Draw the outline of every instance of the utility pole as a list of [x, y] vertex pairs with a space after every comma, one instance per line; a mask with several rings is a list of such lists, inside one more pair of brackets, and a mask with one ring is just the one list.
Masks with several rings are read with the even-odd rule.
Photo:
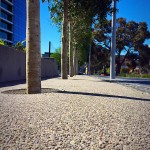
[[49, 41], [49, 56], [50, 58], [51, 48], [51, 41]]
[[110, 80], [113, 79], [115, 79], [115, 58], [116, 44], [116, 0], [112, 0], [112, 8], [113, 6], [112, 15], [112, 32], [111, 45], [111, 49], [110, 64]]
[[88, 72], [89, 77], [91, 74], [91, 69], [90, 71], [91, 63], [91, 45], [90, 43], [89, 52], [89, 59]]

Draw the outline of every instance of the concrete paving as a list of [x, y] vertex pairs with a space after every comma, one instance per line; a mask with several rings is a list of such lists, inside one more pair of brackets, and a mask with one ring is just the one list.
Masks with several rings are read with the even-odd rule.
[[[21, 84], [2, 87], [0, 89], [0, 143], [1, 149], [20, 150], [37, 149], [41, 150], [45, 149], [76, 150], [97, 150], [101, 149], [108, 150], [150, 150], [150, 94], [145, 92], [139, 91], [119, 84], [106, 82], [94, 77], [82, 76], [76, 76], [67, 80], [62, 80], [59, 78], [50, 79], [42, 81], [42, 88], [45, 89], [42, 94], [33, 94], [29, 95], [25, 94], [6, 94], [2, 93], [7, 90], [24, 89], [26, 84]], [[51, 89], [51, 88], [56, 89], [56, 91]]]
[[140, 91], [149, 93], [150, 95], [150, 79], [148, 78], [135, 78], [119, 77], [118, 76], [114, 79], [110, 80], [110, 77], [108, 76], [94, 76], [98, 78], [99, 78], [104, 81], [108, 82], [112, 82], [120, 84], [136, 89]]

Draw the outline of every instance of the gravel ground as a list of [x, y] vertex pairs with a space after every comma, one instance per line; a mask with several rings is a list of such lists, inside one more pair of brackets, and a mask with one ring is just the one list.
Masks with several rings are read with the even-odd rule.
[[[145, 92], [150, 94], [150, 86], [144, 86], [144, 85], [141, 86], [141, 85], [137, 85], [137, 84], [127, 84], [127, 83], [122, 85], [128, 86], [127, 87], [130, 87], [143, 92]], [[122, 84], [122, 83], [121, 83]]]
[[[25, 88], [25, 84], [0, 88], [0, 143], [1, 149], [18, 150], [34, 149], [45, 150], [49, 149], [62, 150], [97, 150], [101, 149], [108, 150], [150, 150], [150, 94], [138, 91], [119, 84], [104, 82], [102, 80], [86, 76], [76, 76], [67, 80], [62, 80], [58, 78], [42, 81], [42, 88], [51, 91], [40, 94], [33, 94], [29, 95], [20, 93], [21, 94], [1, 93], [7, 90], [23, 89]], [[51, 89], [55, 89], [52, 93]]]

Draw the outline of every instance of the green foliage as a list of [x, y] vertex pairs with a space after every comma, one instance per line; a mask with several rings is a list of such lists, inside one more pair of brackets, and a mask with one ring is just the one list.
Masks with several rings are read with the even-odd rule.
[[150, 78], [150, 74], [141, 74], [141, 76], [140, 74], [141, 78]]
[[107, 68], [106, 70], [107, 74], [110, 74], [110, 68]]
[[120, 73], [123, 74], [129, 73], [129, 68], [121, 68], [121, 69]]
[[149, 45], [143, 45], [139, 47], [139, 55], [140, 53], [139, 58], [139, 63], [141, 67], [141, 71], [144, 73], [148, 72], [149, 69], [150, 71], [150, 47], [147, 46]]
[[118, 75], [121, 77], [125, 77], [134, 78], [150, 78], [150, 74], [133, 74], [135, 73], [129, 74], [122, 73]]
[[93, 41], [92, 45], [91, 56], [91, 66], [93, 69], [94, 70], [97, 72], [97, 71], [102, 70], [102, 73], [106, 74], [107, 73], [106, 70], [109, 66], [109, 59], [110, 53], [109, 49], [105, 48], [100, 45], [100, 46], [95, 44]]
[[132, 53], [134, 52], [130, 53], [127, 57], [129, 61], [127, 65], [128, 67], [128, 68], [132, 69], [133, 73], [135, 68], [136, 68], [137, 64], [138, 54], [136, 53]]
[[101, 69], [97, 71], [98, 76], [99, 75], [104, 74], [109, 75], [110, 73], [110, 68], [109, 67], [105, 68], [105, 71], [104, 68]]
[[18, 42], [14, 45], [10, 45], [5, 43], [1, 38], [0, 40], [0, 45], [5, 45], [13, 48], [17, 50], [20, 50], [26, 52], [26, 49], [25, 44], [26, 40], [19, 42]]
[[25, 44], [26, 40], [22, 40], [24, 41], [18, 42], [14, 45], [12, 47], [16, 49], [16, 50], [20, 50], [26, 52], [26, 49]]
[[58, 66], [59, 71], [60, 70], [61, 64], [61, 48], [57, 48], [53, 54], [51, 54], [51, 58], [54, 58], [55, 59]]
[[[68, 19], [71, 23], [73, 31], [73, 42], [74, 48], [77, 48], [79, 53], [79, 61], [80, 65], [85, 64], [83, 63], [88, 60], [87, 59], [90, 43], [91, 44], [93, 36], [92, 33], [92, 24], [96, 22], [98, 20], [104, 20], [104, 18], [106, 18], [107, 13], [111, 11], [111, 0], [87, 0], [89, 1], [81, 0], [70, 0], [69, 3], [69, 8], [68, 15], [69, 13]], [[52, 20], [52, 22], [58, 26], [59, 31], [63, 30], [62, 29], [62, 24], [64, 8], [64, 1], [62, 0], [55, 0], [51, 1], [46, 0], [42, 0], [44, 3], [45, 1], [49, 2], [48, 7], [50, 12], [50, 16]]]
[[[125, 18], [118, 18], [117, 20], [116, 39], [116, 53], [117, 55], [116, 60], [118, 71], [119, 74], [120, 72], [121, 67], [125, 60], [127, 58], [132, 54], [137, 51], [140, 55], [141, 54], [140, 49], [142, 46], [145, 40], [150, 38], [150, 33], [148, 30], [148, 28], [147, 23], [143, 22], [138, 23], [133, 21], [131, 21], [127, 22]], [[105, 22], [101, 23], [102, 22], [97, 22], [97, 24], [95, 24], [94, 37], [95, 42], [97, 45], [101, 45], [103, 47], [108, 47], [106, 48], [110, 49], [111, 35], [111, 20], [109, 21], [106, 20]], [[133, 69], [133, 71], [136, 66], [136, 59], [138, 58], [134, 58], [129, 66]], [[123, 53], [125, 54], [123, 59], [122, 60], [121, 54]], [[144, 48], [141, 48], [141, 52], [142, 50]]]
[[94, 17], [95, 17], [93, 21], [96, 20], [101, 20], [105, 18], [107, 14], [107, 13], [111, 11], [111, 2], [113, 1], [109, 0], [87, 0], [89, 1], [81, 0], [73, 0], [75, 4], [76, 8], [80, 8], [82, 11], [82, 12], [90, 14], [88, 15]]
[[0, 40], [0, 45], [5, 45], [4, 41], [1, 39]]
[[101, 70], [99, 70], [97, 71], [97, 75], [101, 75], [103, 72], [102, 68]]

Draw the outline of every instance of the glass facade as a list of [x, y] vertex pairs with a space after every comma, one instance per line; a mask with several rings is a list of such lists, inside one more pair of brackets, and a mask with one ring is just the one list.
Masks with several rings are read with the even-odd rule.
[[26, 0], [13, 0], [14, 7], [13, 10], [14, 15], [13, 18], [13, 29], [14, 35], [13, 42], [16, 43], [16, 42], [25, 40], [26, 36]]
[[1, 1], [1, 4], [2, 8], [3, 8], [11, 12], [12, 12], [13, 9], [11, 5], [7, 4], [5, 1]]
[[2, 20], [1, 23], [1, 27], [6, 30], [8, 30], [12, 32], [12, 25], [8, 23], [6, 23], [6, 22]]
[[13, 5], [10, 1], [2, 0], [0, 2], [0, 38], [4, 40], [5, 41], [7, 42], [5, 43], [10, 43], [12, 44], [13, 43], [12, 39], [13, 41]]
[[7, 33], [3, 31], [0, 30], [0, 34], [2, 39], [7, 39]]
[[1, 0], [0, 3], [0, 38], [7, 42], [8, 43], [14, 44], [19, 41], [23, 41], [26, 37], [26, 0]]
[[[1, 38], [5, 40], [7, 41], [5, 42], [10, 41], [12, 41], [12, 34], [1, 30], [0, 31]], [[9, 43], [11, 42], [7, 42]], [[6, 40], [6, 39], [7, 39], [8, 40]]]
[[12, 22], [12, 15], [6, 13], [2, 10], [1, 9], [0, 17], [2, 17], [2, 18], [7, 20], [11, 22]]

